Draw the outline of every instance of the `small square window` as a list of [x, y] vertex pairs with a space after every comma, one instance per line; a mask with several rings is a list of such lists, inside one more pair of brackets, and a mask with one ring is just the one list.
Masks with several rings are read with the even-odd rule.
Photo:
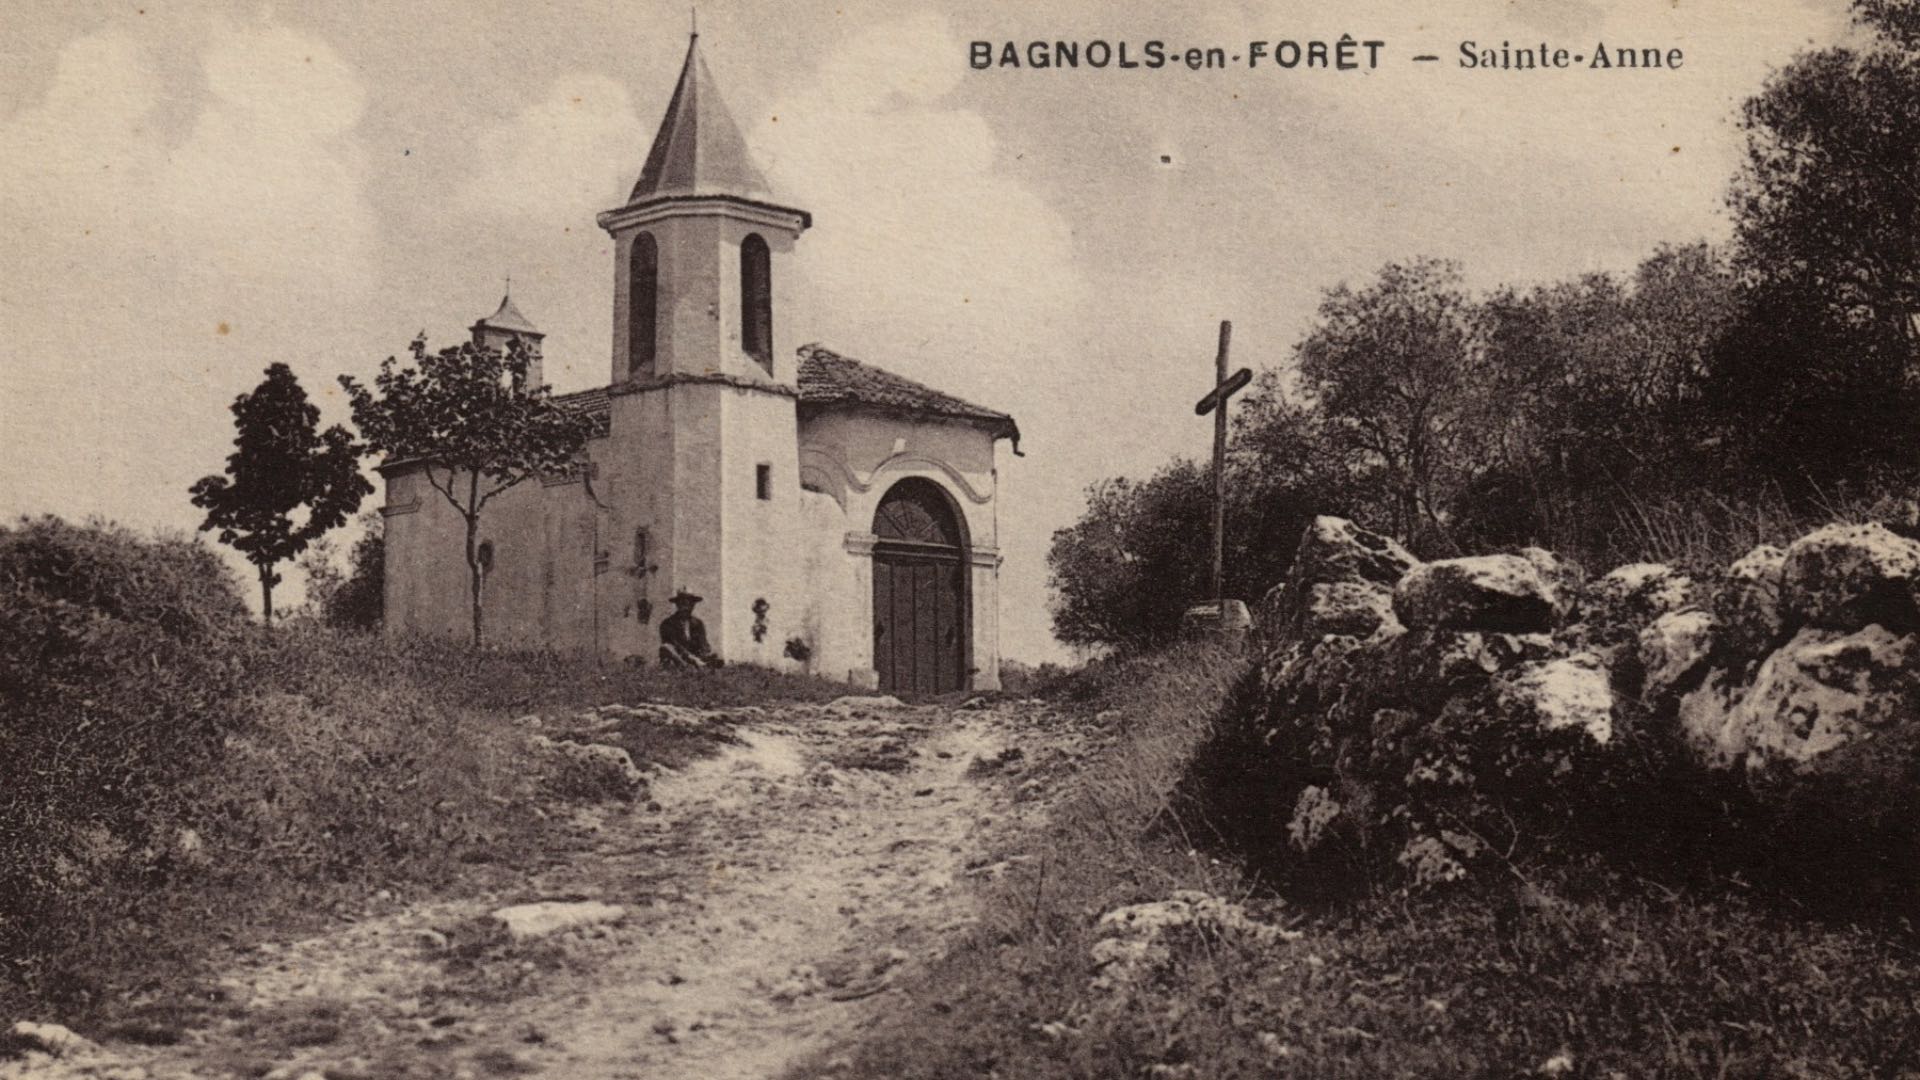
[[756, 495], [761, 500], [769, 500], [773, 499], [772, 484], [772, 465], [763, 463], [756, 466]]

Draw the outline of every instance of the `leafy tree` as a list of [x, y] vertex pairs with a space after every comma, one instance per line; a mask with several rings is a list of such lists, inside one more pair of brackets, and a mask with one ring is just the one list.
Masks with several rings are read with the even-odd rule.
[[1715, 400], [1761, 463], [1787, 463], [1816, 481], [1844, 477], [1869, 464], [1915, 465], [1909, 432], [1916, 419], [1915, 357], [1920, 335], [1920, 154], [1920, 17], [1909, 2], [1862, 0], [1855, 15], [1871, 36], [1862, 47], [1833, 47], [1803, 54], [1773, 76], [1743, 107], [1746, 159], [1730, 190], [1741, 272], [1749, 287], [1744, 317], [1716, 363]]
[[1444, 510], [1451, 492], [1471, 475], [1473, 384], [1483, 346], [1479, 312], [1463, 288], [1459, 266], [1450, 262], [1422, 259], [1384, 266], [1376, 281], [1357, 291], [1343, 284], [1325, 293], [1316, 324], [1295, 349], [1303, 390], [1323, 417], [1331, 444], [1348, 456], [1347, 469], [1356, 475], [1375, 473], [1390, 495], [1388, 528], [1420, 548], [1453, 547]]
[[193, 505], [207, 511], [202, 530], [218, 530], [219, 540], [244, 554], [257, 570], [266, 627], [273, 624], [272, 589], [281, 579], [274, 567], [304, 551], [315, 539], [344, 522], [373, 488], [358, 471], [358, 452], [348, 431], [337, 425], [318, 432], [319, 410], [311, 404], [289, 367], [277, 362], [266, 369], [264, 381], [251, 393], [239, 395], [232, 406], [237, 432], [234, 451], [228, 458], [226, 475], [208, 475], [190, 488]]
[[1138, 648], [1169, 640], [1177, 634], [1185, 606], [1200, 599], [1208, 588], [1211, 484], [1208, 470], [1185, 459], [1173, 461], [1148, 481], [1138, 482], [1122, 478], [1102, 481], [1088, 490], [1088, 507], [1078, 523], [1055, 532], [1049, 554], [1050, 585], [1055, 595], [1052, 614], [1055, 634], [1063, 643]]
[[1705, 434], [1702, 399], [1708, 359], [1739, 309], [1734, 281], [1724, 254], [1704, 244], [1662, 248], [1625, 280], [1599, 273], [1527, 290], [1501, 289], [1485, 302], [1487, 345], [1479, 408], [1480, 457], [1474, 478], [1454, 499], [1457, 528], [1473, 547], [1542, 543], [1564, 550], [1591, 551], [1596, 538], [1607, 535], [1633, 499], [1680, 485], [1709, 482], [1723, 463], [1699, 451]]
[[424, 335], [411, 343], [412, 367], [397, 367], [395, 357], [384, 361], [371, 391], [347, 375], [339, 379], [351, 399], [353, 416], [371, 451], [385, 455], [389, 463], [418, 462], [429, 484], [462, 516], [465, 524], [465, 558], [469, 570], [472, 642], [476, 648], [484, 644], [483, 579], [479, 534], [483, 511], [491, 500], [531, 478], [564, 472], [576, 466], [593, 426], [590, 418], [553, 404], [547, 387], [527, 385], [530, 355], [518, 340], [504, 352], [469, 343], [429, 353]]
[[301, 560], [300, 565], [307, 575], [307, 596], [314, 613], [332, 627], [366, 632], [376, 630], [381, 626], [384, 613], [384, 562], [383, 519], [377, 511], [360, 515], [364, 530], [348, 552], [346, 570], [342, 570], [335, 561], [336, 550], [325, 540], [318, 541]]

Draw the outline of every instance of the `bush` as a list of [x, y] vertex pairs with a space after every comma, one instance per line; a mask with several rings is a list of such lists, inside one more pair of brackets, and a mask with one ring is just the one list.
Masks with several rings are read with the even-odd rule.
[[370, 632], [381, 629], [384, 617], [384, 545], [382, 528], [378, 521], [369, 522], [367, 530], [356, 542], [350, 553], [349, 570], [337, 589], [325, 598], [323, 613], [328, 624], [339, 628]]
[[218, 759], [223, 738], [239, 724], [231, 704], [244, 683], [244, 644], [251, 628], [234, 579], [210, 549], [182, 539], [143, 540], [113, 526], [77, 527], [49, 518], [0, 529], [0, 741], [7, 763], [7, 783], [0, 791], [0, 895], [8, 899], [0, 925], [0, 962], [13, 967], [29, 944], [37, 948], [100, 888], [150, 883], [168, 875], [191, 804], [179, 783], [202, 774]]

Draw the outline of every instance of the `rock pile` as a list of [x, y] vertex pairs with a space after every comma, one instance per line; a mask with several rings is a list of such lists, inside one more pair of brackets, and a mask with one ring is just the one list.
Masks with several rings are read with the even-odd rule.
[[[1260, 748], [1296, 814], [1283, 832], [1298, 849], [1348, 829], [1364, 841], [1386, 808], [1374, 800], [1406, 798], [1387, 818], [1410, 831], [1401, 857], [1445, 879], [1485, 846], [1472, 830], [1443, 825], [1484, 806], [1490, 791], [1571, 818], [1582, 784], [1613, 785], [1627, 757], [1672, 754], [1691, 767], [1747, 779], [1786, 774], [1802, 784], [1847, 773], [1845, 750], [1895, 735], [1920, 746], [1920, 542], [1879, 525], [1829, 525], [1783, 548], [1757, 547], [1703, 588], [1674, 567], [1649, 562], [1624, 566], [1589, 581], [1580, 567], [1541, 549], [1419, 563], [1391, 540], [1325, 516], [1306, 529], [1290, 578], [1267, 598], [1266, 625], [1276, 628], [1262, 665], [1258, 712], [1236, 753]], [[1884, 782], [1912, 787], [1911, 769], [1890, 769]], [[1916, 793], [1903, 788], [1878, 794], [1910, 806]], [[1419, 806], [1429, 794], [1439, 810], [1423, 823]]]
[[1709, 763], [1754, 768], [1778, 764], [1804, 772], [1838, 749], [1897, 730], [1920, 726], [1920, 542], [1872, 524], [1827, 526], [1796, 541], [1783, 552], [1771, 547], [1758, 548], [1729, 567], [1706, 623], [1711, 643], [1694, 666], [1675, 709], [1681, 729]]

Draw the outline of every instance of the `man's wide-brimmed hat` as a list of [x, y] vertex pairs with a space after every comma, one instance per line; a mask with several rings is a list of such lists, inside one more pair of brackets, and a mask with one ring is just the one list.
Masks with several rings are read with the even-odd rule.
[[670, 602], [677, 604], [686, 603], [698, 603], [702, 601], [703, 597], [692, 593], [685, 588], [681, 588], [670, 598]]

